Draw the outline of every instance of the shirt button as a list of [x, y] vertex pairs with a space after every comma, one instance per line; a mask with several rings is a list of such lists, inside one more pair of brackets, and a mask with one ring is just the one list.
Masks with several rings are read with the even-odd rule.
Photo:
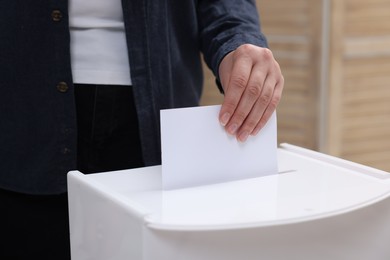
[[69, 88], [66, 82], [59, 82], [57, 86], [57, 90], [62, 93], [63, 93], [67, 92]]
[[62, 15], [61, 11], [57, 10], [53, 10], [51, 14], [52, 20], [56, 22], [57, 22], [61, 21], [62, 17]]
[[66, 155], [71, 153], [71, 150], [67, 148], [63, 148], [62, 150], [62, 154]]

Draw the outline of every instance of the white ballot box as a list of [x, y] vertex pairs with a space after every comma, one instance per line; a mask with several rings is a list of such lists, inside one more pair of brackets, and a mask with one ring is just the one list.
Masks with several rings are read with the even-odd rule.
[[217, 184], [163, 191], [161, 187], [161, 166], [86, 175], [76, 171], [68, 173], [71, 247], [72, 260], [90, 259], [95, 260], [246, 260], [330, 260], [390, 260], [390, 174], [382, 171], [291, 145], [283, 143], [278, 149], [278, 174]]

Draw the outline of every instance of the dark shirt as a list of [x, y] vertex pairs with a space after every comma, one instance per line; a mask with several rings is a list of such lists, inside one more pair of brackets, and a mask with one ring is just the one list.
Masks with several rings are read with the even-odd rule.
[[[68, 2], [64, 0], [0, 0], [0, 188], [35, 194], [48, 194], [66, 192], [66, 176], [68, 171], [76, 169], [76, 148], [77, 132], [75, 106], [70, 60], [70, 39], [68, 21]], [[159, 113], [160, 109], [198, 105], [202, 90], [202, 82], [201, 51], [207, 64], [217, 77], [218, 66], [224, 56], [242, 44], [249, 43], [265, 47], [266, 41], [260, 30], [256, 6], [252, 0], [123, 0], [124, 19], [127, 36], [128, 52], [135, 100], [139, 121], [144, 160], [146, 165], [160, 164], [161, 158], [159, 123]]]

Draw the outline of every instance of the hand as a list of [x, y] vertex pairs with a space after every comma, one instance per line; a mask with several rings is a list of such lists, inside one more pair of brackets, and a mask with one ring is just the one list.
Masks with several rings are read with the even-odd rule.
[[250, 135], [256, 135], [260, 130], [264, 126], [275, 110], [280, 100], [284, 84], [284, 79], [281, 73], [280, 67], [274, 58], [272, 53], [269, 49], [259, 47], [249, 44], [244, 44], [239, 47], [225, 56], [221, 62], [219, 68], [219, 75], [225, 94], [224, 100], [219, 115], [219, 120], [229, 134], [235, 135], [238, 141], [245, 142]]

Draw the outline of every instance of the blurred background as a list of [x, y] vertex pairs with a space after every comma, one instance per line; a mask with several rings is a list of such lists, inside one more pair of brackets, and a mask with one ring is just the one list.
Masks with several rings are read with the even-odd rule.
[[[257, 0], [257, 6], [261, 17], [262, 29], [268, 39], [270, 47], [281, 67], [285, 80], [283, 97], [277, 111], [278, 119], [278, 143], [285, 142], [329, 154], [390, 172], [390, 0]], [[215, 85], [214, 77], [205, 65], [205, 84], [202, 105], [221, 104], [223, 98]]]

